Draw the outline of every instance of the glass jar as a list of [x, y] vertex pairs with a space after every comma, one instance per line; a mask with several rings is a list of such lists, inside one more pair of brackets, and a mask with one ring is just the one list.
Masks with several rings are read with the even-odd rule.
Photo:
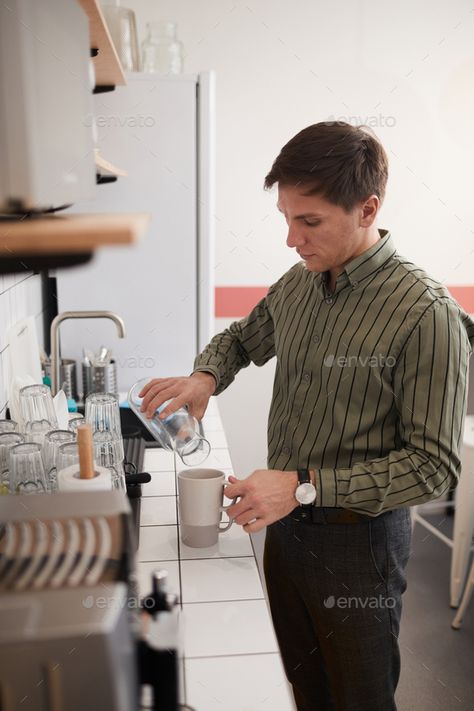
[[135, 14], [131, 9], [120, 6], [120, 1], [116, 0], [116, 5], [103, 5], [102, 9], [106, 22], [123, 69], [136, 72], [140, 70], [140, 63], [136, 25]]
[[147, 24], [147, 36], [142, 45], [142, 71], [150, 73], [175, 74], [180, 74], [183, 70], [183, 45], [177, 38], [177, 27], [176, 23], [170, 22], [151, 22]]

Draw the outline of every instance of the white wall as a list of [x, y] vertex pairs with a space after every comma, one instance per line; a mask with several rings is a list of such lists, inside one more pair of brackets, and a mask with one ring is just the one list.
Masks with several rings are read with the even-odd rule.
[[[304, 126], [333, 117], [372, 126], [389, 152], [391, 175], [380, 225], [391, 229], [400, 251], [448, 284], [474, 284], [474, 222], [471, 175], [474, 156], [474, 56], [473, 43], [474, 17], [469, 0], [435, 3], [430, 1], [346, 0], [333, 4], [304, 0], [289, 3], [278, 0], [126, 0], [136, 13], [141, 40], [146, 20], [176, 20], [186, 49], [185, 70], [192, 72], [210, 68], [217, 70], [217, 122], [216, 285], [269, 285], [296, 260], [285, 244], [285, 223], [274, 207], [275, 195], [262, 192], [263, 179], [283, 144]], [[231, 389], [220, 397], [237, 469], [243, 471], [264, 462], [263, 418], [268, 407], [272, 365], [263, 372], [250, 370], [239, 377], [239, 387]]]
[[7, 334], [9, 327], [26, 316], [34, 316], [38, 340], [42, 348], [44, 343], [43, 330], [43, 309], [41, 283], [41, 275], [28, 272], [16, 274], [0, 275], [0, 418], [5, 418], [8, 401], [7, 396], [10, 379], [9, 370], [9, 347], [7, 341]]

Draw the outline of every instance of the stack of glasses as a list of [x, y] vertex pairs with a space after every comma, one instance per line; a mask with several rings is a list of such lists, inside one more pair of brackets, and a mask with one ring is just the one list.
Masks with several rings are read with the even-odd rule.
[[92, 393], [86, 397], [85, 410], [85, 421], [92, 427], [94, 447], [94, 458], [97, 464], [107, 468], [112, 472], [112, 487], [126, 492], [126, 485], [124, 467], [124, 452], [122, 435], [121, 431], [119, 401], [115, 394], [107, 393]]
[[57, 490], [57, 472], [79, 461], [76, 433], [78, 425], [87, 423], [92, 426], [94, 441], [94, 457], [97, 464], [109, 468], [112, 474], [113, 488], [126, 490], [123, 462], [124, 455], [120, 424], [119, 404], [117, 396], [108, 394], [92, 394], [86, 400], [86, 419], [76, 413], [69, 421], [67, 430], [59, 429], [50, 388], [44, 385], [32, 385], [20, 389], [20, 410], [21, 422], [17, 423], [12, 420], [0, 420], [0, 494], [52, 493]]

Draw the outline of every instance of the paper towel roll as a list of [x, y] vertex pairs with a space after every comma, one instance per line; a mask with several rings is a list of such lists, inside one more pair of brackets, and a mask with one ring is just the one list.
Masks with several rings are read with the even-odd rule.
[[89, 479], [81, 479], [79, 465], [75, 464], [57, 472], [58, 491], [80, 491], [99, 490], [103, 491], [112, 489], [112, 479], [110, 469], [96, 465], [94, 466], [95, 476]]

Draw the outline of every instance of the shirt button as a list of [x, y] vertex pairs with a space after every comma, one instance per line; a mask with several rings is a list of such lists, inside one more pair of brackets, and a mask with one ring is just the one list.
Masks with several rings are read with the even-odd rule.
[[317, 334], [316, 333], [313, 337], [313, 342], [315, 343], [319, 343], [320, 339], [319, 335]]
[[303, 379], [306, 381], [309, 381], [311, 377], [311, 374], [307, 372], [306, 371], [303, 375]]
[[333, 303], [333, 299], [329, 297], [325, 299], [326, 304], [331, 305]]
[[359, 285], [357, 281], [354, 281], [352, 284], [352, 288], [354, 289], [358, 287], [358, 285]]
[[282, 452], [287, 455], [290, 454], [290, 448], [288, 446], [284, 446], [282, 449]]

